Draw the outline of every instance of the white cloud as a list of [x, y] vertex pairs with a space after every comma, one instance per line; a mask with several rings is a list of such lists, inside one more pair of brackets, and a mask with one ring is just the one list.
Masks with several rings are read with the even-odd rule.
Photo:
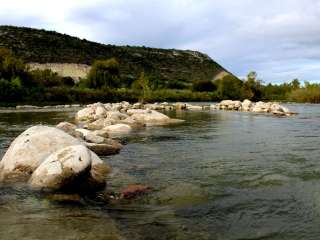
[[158, 0], [151, 1], [145, 0], [58, 0], [54, 1], [42, 0], [32, 0], [26, 1], [12, 0], [1, 3], [0, 16], [0, 24], [22, 25], [26, 26], [50, 29], [88, 39], [108, 43], [142, 45], [157, 47], [191, 49], [204, 51], [220, 63], [239, 76], [243, 76], [251, 70], [256, 70], [265, 81], [288, 81], [296, 77], [315, 81], [320, 79], [318, 72], [320, 63], [320, 1], [314, 0], [271, 0], [267, 1], [257, 0]]

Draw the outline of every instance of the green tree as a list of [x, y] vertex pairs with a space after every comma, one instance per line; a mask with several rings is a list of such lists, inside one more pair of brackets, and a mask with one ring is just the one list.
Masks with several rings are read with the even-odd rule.
[[96, 60], [93, 64], [88, 74], [87, 78], [85, 82], [87, 87], [92, 88], [116, 88], [120, 86], [120, 76], [119, 65], [118, 61], [114, 58], [110, 58], [112, 59], [104, 60]]
[[142, 72], [137, 80], [132, 83], [132, 88], [134, 92], [138, 93], [139, 97], [139, 101], [142, 102], [146, 101], [150, 98], [151, 92], [150, 84], [150, 80], [148, 76], [146, 76], [144, 72]]
[[292, 82], [290, 84], [293, 90], [299, 89], [300, 87], [300, 83], [298, 79], [296, 79], [292, 80]]
[[235, 100], [242, 99], [243, 97], [243, 95], [241, 91], [243, 84], [243, 82], [239, 79], [236, 77], [232, 75], [228, 75], [220, 79], [219, 79], [215, 81], [215, 85], [217, 86], [217, 93], [220, 99], [230, 99]]

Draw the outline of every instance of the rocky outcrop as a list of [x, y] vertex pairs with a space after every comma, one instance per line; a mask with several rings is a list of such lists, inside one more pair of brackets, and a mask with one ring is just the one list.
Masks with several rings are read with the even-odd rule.
[[48, 69], [56, 73], [60, 76], [65, 77], [71, 77], [75, 82], [79, 82], [81, 78], [85, 78], [89, 72], [91, 68], [92, 67], [86, 64], [65, 63], [34, 63], [32, 62], [28, 64], [28, 66], [31, 71], [34, 70], [43, 70]]
[[3, 180], [20, 177], [28, 176], [41, 164], [44, 159], [54, 152], [62, 148], [74, 145], [78, 145], [81, 144], [79, 140], [66, 133], [59, 129], [45, 126], [35, 126], [28, 129], [18, 136], [11, 144], [0, 163], [0, 179]]
[[[30, 186], [37, 189], [62, 190], [68, 188], [72, 190], [79, 189], [95, 189], [105, 186], [106, 176], [110, 170], [109, 166], [102, 161], [98, 156], [86, 147], [85, 143], [81, 140], [76, 138], [57, 128], [39, 125], [29, 128], [21, 134], [13, 141], [0, 163], [0, 180], [6, 182], [17, 182], [15, 181], [29, 182]], [[63, 124], [66, 126], [72, 126], [68, 124]]]

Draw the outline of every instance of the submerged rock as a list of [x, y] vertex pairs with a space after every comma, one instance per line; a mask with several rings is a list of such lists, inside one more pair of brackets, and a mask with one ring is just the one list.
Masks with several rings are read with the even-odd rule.
[[120, 197], [121, 198], [126, 199], [130, 199], [146, 193], [151, 189], [147, 186], [139, 184], [131, 184], [133, 185], [128, 185], [126, 189], [121, 190]]
[[203, 203], [208, 201], [208, 193], [199, 186], [193, 184], [187, 183], [176, 183], [176, 184], [169, 186], [163, 190], [159, 191], [156, 195], [157, 195], [157, 202], [159, 202], [163, 204], [170, 204], [178, 206], [183, 206], [196, 204]]

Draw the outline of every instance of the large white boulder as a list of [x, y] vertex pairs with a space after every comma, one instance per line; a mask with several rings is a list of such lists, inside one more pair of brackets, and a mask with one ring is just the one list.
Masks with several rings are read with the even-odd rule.
[[83, 121], [93, 121], [98, 119], [105, 118], [107, 114], [107, 111], [105, 107], [102, 103], [94, 103], [96, 104], [87, 105], [87, 107], [78, 111], [76, 114], [76, 121], [80, 122]]
[[251, 110], [253, 106], [253, 103], [249, 100], [247, 99], [243, 101], [241, 107], [242, 111], [246, 111], [247, 112], [251, 111]]
[[68, 146], [70, 147], [63, 148], [53, 153], [47, 157], [33, 173], [29, 181], [30, 185], [35, 188], [57, 190], [63, 189], [65, 187], [69, 186], [77, 180], [76, 178], [89, 172], [91, 168], [91, 153], [85, 146], [81, 145]]
[[139, 111], [135, 110], [136, 113], [133, 114], [132, 113], [131, 118], [138, 122], [151, 124], [153, 123], [157, 124], [158, 123], [163, 123], [170, 122], [170, 118], [164, 114], [161, 113], [154, 110], [145, 110]]
[[74, 145], [78, 145], [81, 144], [79, 140], [59, 129], [52, 127], [38, 125], [28, 129], [19, 135], [11, 144], [0, 163], [0, 180], [9, 180], [12, 178], [17, 178], [29, 176], [44, 160], [47, 157], [54, 152], [62, 148]]
[[95, 116], [95, 109], [92, 107], [86, 107], [86, 108], [79, 110], [76, 114], [76, 121], [90, 121], [94, 120]]

